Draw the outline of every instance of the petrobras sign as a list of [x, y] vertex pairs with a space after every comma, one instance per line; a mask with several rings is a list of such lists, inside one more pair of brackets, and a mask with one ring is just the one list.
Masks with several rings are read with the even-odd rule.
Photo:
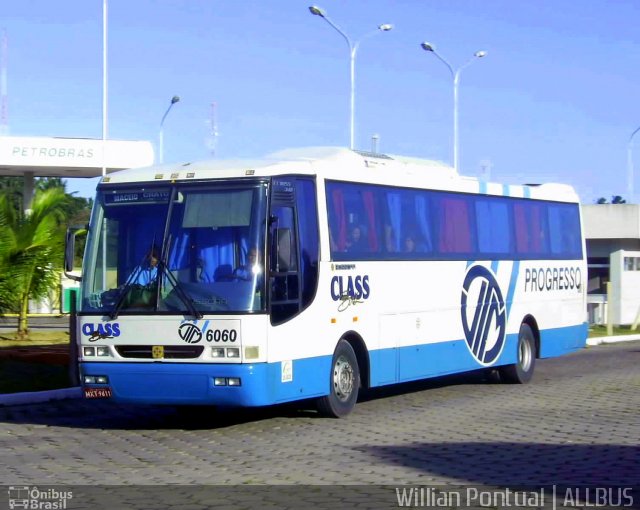
[[[141, 141], [106, 140], [63, 138], [25, 137], [0, 137], [0, 167], [32, 167], [94, 169], [101, 168], [103, 164], [110, 169], [118, 169], [147, 166], [153, 163], [153, 148], [149, 142]], [[81, 172], [77, 175], [86, 175]]]

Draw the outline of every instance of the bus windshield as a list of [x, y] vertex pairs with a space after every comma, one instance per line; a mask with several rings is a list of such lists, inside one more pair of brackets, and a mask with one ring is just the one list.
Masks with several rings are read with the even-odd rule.
[[234, 184], [227, 182], [217, 185], [100, 189], [94, 206], [84, 264], [81, 312], [106, 314], [163, 312], [196, 315], [211, 313], [260, 311], [264, 309], [264, 238], [266, 227], [266, 182]]

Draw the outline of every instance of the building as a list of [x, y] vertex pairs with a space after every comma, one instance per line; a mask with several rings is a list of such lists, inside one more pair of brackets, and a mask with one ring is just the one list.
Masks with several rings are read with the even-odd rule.
[[[590, 323], [605, 324], [609, 312], [614, 325], [628, 325], [634, 323], [640, 312], [640, 204], [595, 204], [582, 206], [582, 211], [587, 251], [588, 271], [588, 307]], [[607, 297], [607, 282], [611, 283], [611, 296]]]

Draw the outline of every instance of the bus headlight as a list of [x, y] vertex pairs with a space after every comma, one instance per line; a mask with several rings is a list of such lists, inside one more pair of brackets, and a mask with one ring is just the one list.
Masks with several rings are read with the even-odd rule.
[[240, 349], [238, 348], [227, 348], [226, 351], [226, 356], [229, 358], [239, 358], [240, 356]]
[[225, 352], [224, 348], [217, 348], [213, 347], [211, 351], [211, 354], [213, 358], [224, 358], [225, 356]]
[[214, 386], [226, 386], [227, 384], [227, 379], [223, 377], [215, 377], [214, 380]]
[[96, 355], [99, 356], [105, 357], [110, 355], [109, 348], [110, 347], [104, 346], [98, 346], [96, 349]]
[[86, 356], [95, 356], [95, 347], [83, 347], [83, 355]]

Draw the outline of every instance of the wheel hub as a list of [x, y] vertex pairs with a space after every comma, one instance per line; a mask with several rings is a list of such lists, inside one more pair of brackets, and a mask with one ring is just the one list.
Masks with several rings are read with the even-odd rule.
[[354, 384], [354, 375], [353, 368], [345, 357], [340, 356], [336, 362], [334, 370], [334, 374], [333, 381], [335, 393], [339, 400], [344, 401], [348, 400], [353, 390]]

